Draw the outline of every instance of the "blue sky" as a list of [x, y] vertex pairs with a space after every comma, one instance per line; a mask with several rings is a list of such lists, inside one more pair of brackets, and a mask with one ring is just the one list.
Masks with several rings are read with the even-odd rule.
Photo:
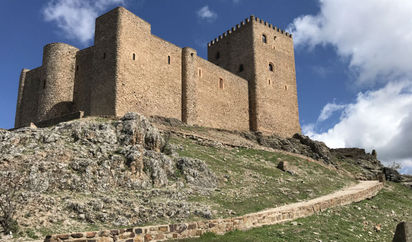
[[300, 120], [304, 134], [324, 142], [331, 147], [361, 147], [369, 151], [376, 148], [379, 158], [387, 163], [398, 162], [402, 164], [404, 173], [412, 173], [412, 139], [410, 134], [412, 127], [412, 34], [412, 0], [347, 0], [343, 1], [329, 0], [213, 0], [93, 0], [4, 0], [0, 12], [0, 27], [2, 31], [0, 64], [1, 72], [0, 107], [2, 111], [0, 118], [0, 128], [13, 128], [19, 75], [22, 68], [32, 69], [41, 65], [42, 47], [50, 42], [65, 42], [80, 48], [92, 45], [94, 18], [121, 4], [150, 23], [154, 34], [181, 47], [188, 46], [197, 49], [200, 56], [206, 58], [206, 44], [250, 15], [255, 15], [283, 29], [287, 29], [294, 34]]

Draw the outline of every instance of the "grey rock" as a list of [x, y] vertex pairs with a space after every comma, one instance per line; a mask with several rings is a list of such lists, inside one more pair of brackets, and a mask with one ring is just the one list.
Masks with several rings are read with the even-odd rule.
[[185, 177], [186, 180], [189, 184], [202, 187], [212, 188], [216, 187], [216, 180], [217, 180], [216, 176], [207, 166], [204, 162], [200, 160], [183, 157], [178, 159], [177, 163], [177, 167]]
[[397, 170], [388, 167], [384, 167], [383, 170], [384, 176], [385, 174], [385, 179], [388, 181], [392, 181], [398, 183], [400, 183], [402, 181], [402, 177]]

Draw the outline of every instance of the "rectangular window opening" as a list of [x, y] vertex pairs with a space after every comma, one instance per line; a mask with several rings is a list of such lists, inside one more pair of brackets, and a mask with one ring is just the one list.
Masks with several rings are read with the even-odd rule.
[[168, 64], [171, 64], [171, 58], [172, 57], [168, 56]]

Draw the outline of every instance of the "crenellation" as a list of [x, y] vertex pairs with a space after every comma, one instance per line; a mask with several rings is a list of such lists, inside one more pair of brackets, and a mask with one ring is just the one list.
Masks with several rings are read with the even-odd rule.
[[15, 126], [20, 127], [33, 123], [51, 123], [75, 113], [81, 113], [85, 115], [122, 116], [127, 112], [139, 112], [146, 116], [155, 115], [179, 119], [188, 124], [233, 130], [251, 130], [288, 137], [300, 131], [294, 60], [293, 41], [288, 38], [281, 38], [281, 35], [292, 37], [288, 33], [261, 19], [252, 15], [226, 31], [208, 43], [208, 61], [197, 56], [196, 50], [187, 47], [181, 48], [152, 34], [150, 24], [124, 8], [120, 7], [112, 10], [96, 19], [95, 41], [93, 46], [81, 50], [63, 43], [54, 43], [45, 46], [42, 66], [32, 70], [23, 70], [20, 79]]

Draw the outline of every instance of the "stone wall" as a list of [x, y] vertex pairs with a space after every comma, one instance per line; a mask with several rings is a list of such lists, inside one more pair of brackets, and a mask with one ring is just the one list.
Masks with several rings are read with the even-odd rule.
[[18, 102], [18, 109], [16, 112], [16, 121], [15, 126], [17, 127], [26, 126], [30, 124], [30, 122], [36, 121], [38, 107], [40, 82], [42, 78], [42, 68], [41, 67], [31, 70], [23, 69], [21, 76], [19, 93], [20, 105]]
[[182, 69], [182, 49], [174, 45], [151, 34], [151, 25], [125, 9], [121, 8], [119, 10], [121, 15], [119, 25], [118, 74], [116, 82], [116, 116], [122, 116], [128, 112], [137, 112], [147, 116], [156, 115], [172, 118], [181, 119]]
[[383, 188], [383, 184], [376, 181], [362, 182], [355, 186], [335, 193], [311, 200], [275, 208], [234, 218], [200, 221], [189, 223], [162, 225], [154, 226], [138, 227], [126, 229], [120, 229], [81, 233], [63, 234], [54, 235], [46, 237], [45, 241], [74, 241], [125, 241], [129, 242], [138, 241], [159, 241], [184, 238], [197, 237], [207, 232], [212, 232], [218, 234], [223, 234], [230, 231], [237, 230], [245, 230], [262, 226], [284, 222], [311, 215], [329, 208], [349, 204], [353, 202], [357, 202], [374, 196]]
[[249, 126], [251, 130], [256, 130], [256, 122], [255, 81], [255, 61], [253, 47], [253, 29], [250, 23], [251, 19], [249, 18], [232, 28], [208, 44], [208, 61], [209, 61], [249, 81], [248, 83], [249, 119]]
[[[250, 129], [263, 132], [267, 134], [276, 134], [285, 137], [290, 137], [296, 133], [300, 133], [299, 115], [298, 110], [296, 80], [293, 41], [289, 34], [258, 18], [252, 16], [217, 38], [209, 44], [208, 53], [208, 60], [244, 78], [249, 81], [249, 97]], [[272, 70], [269, 70], [270, 63]]]
[[[298, 110], [295, 65], [293, 41], [290, 36], [260, 19], [255, 18], [253, 22], [254, 50], [256, 66], [255, 72], [256, 74], [256, 101], [257, 123], [257, 130], [266, 133], [274, 133], [284, 137], [291, 137], [296, 133], [300, 133], [299, 115]], [[273, 71], [269, 70], [269, 65], [272, 65]], [[266, 39], [266, 43], [263, 41], [264, 35]]]
[[[118, 38], [119, 34], [120, 10], [117, 8], [97, 18], [96, 21], [93, 60], [93, 66], [91, 70], [93, 78], [89, 80], [91, 82], [90, 103], [90, 115], [110, 115], [114, 116], [116, 113], [115, 109], [116, 91], [116, 82], [118, 74], [118, 49], [119, 43]], [[79, 69], [83, 67], [80, 65]]]
[[[250, 17], [209, 44], [208, 54], [209, 62], [197, 57], [195, 49], [181, 48], [151, 34], [151, 25], [124, 8], [119, 7], [97, 18], [96, 22], [94, 46], [81, 50], [63, 43], [55, 43], [44, 46], [43, 65], [35, 70], [22, 72], [18, 96], [15, 127], [20, 127], [35, 122], [52, 119], [74, 112], [84, 111], [85, 115], [100, 116], [122, 116], [128, 112], [136, 112], [149, 116], [162, 116], [182, 120], [186, 123], [231, 130], [254, 130], [286, 137], [300, 132], [295, 73], [293, 43], [290, 35], [254, 17]], [[270, 62], [273, 66], [273, 71], [267, 70]], [[265, 43], [261, 42], [264, 34], [266, 39]]]
[[92, 85], [93, 75], [93, 66], [94, 46], [78, 51], [76, 55], [76, 65], [75, 78], [73, 100], [73, 110], [80, 110], [84, 111], [85, 115], [90, 115], [91, 89], [95, 87]]
[[197, 93], [198, 97], [197, 102], [198, 116], [197, 125], [215, 128], [220, 128], [230, 130], [249, 130], [249, 119], [248, 96], [248, 82], [244, 79], [221, 68], [199, 57], [197, 60], [199, 70], [202, 74], [198, 76]]

